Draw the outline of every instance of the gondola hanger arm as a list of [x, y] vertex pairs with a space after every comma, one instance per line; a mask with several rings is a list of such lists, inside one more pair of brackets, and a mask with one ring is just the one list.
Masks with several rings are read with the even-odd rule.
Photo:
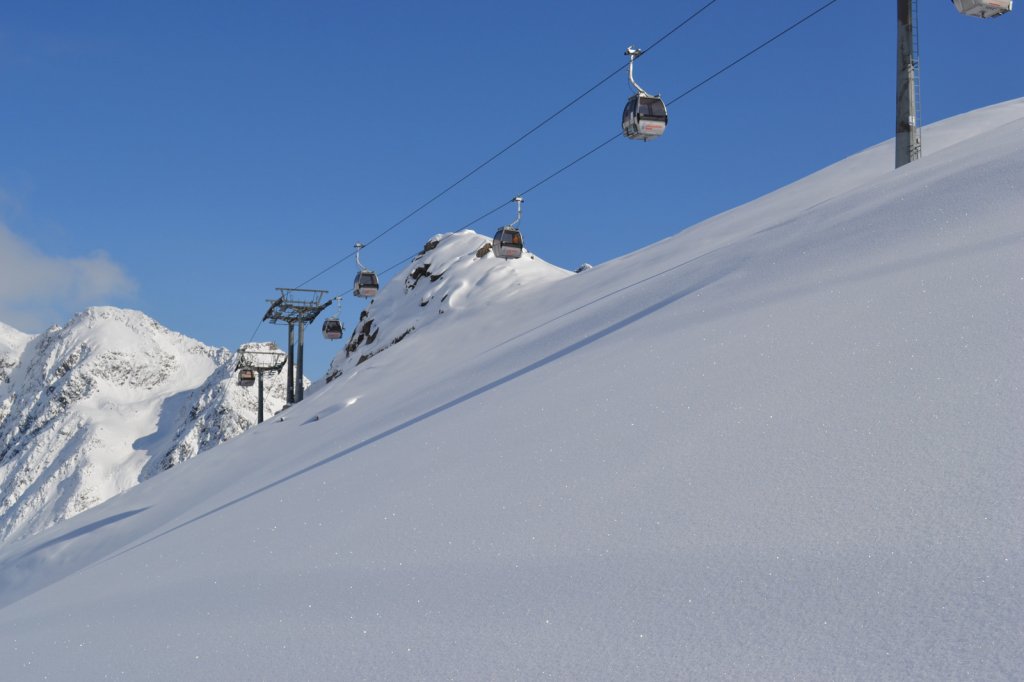
[[643, 51], [633, 46], [629, 46], [624, 53], [630, 57], [628, 73], [629, 81], [641, 96], [650, 97], [649, 93], [646, 91], [635, 81], [633, 73], [633, 66], [635, 58], [636, 58], [643, 54]]

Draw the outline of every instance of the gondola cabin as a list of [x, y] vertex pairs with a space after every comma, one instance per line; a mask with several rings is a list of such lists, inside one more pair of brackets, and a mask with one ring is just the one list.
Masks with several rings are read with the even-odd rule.
[[663, 135], [667, 127], [668, 117], [666, 105], [660, 96], [652, 96], [638, 93], [629, 98], [623, 111], [622, 120], [622, 126], [624, 133], [629, 139], [644, 140], [653, 139]]
[[344, 330], [343, 326], [338, 318], [332, 317], [325, 320], [322, 327], [322, 332], [325, 339], [332, 340], [337, 340], [342, 338]]
[[355, 277], [353, 285], [353, 294], [358, 297], [365, 298], [371, 298], [377, 295], [379, 288], [379, 284], [377, 276], [373, 271], [364, 269], [358, 272]]
[[492, 249], [496, 257], [507, 259], [516, 259], [521, 257], [524, 248], [522, 234], [518, 229], [510, 226], [506, 226], [497, 231], [492, 242]]
[[1012, 0], [952, 0], [957, 10], [964, 15], [985, 18], [994, 17], [1012, 11]]
[[252, 386], [255, 382], [255, 370], [248, 368], [243, 368], [239, 370], [237, 380], [239, 385], [245, 387]]

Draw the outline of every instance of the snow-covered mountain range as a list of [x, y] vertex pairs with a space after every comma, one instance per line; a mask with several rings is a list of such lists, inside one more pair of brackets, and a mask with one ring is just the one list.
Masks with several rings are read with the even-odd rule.
[[[234, 353], [209, 346], [171, 331], [140, 312], [101, 306], [75, 315], [66, 326], [52, 328], [34, 337], [2, 325], [0, 331], [0, 542], [37, 531], [71, 517], [212, 446], [235, 436], [256, 422], [256, 391], [238, 386], [234, 379]], [[284, 378], [267, 378], [267, 412], [278, 411], [285, 402]]]
[[480, 249], [486, 238], [466, 231], [442, 236], [380, 292], [331, 374], [288, 412], [46, 531], [0, 547], [0, 659], [5, 673], [18, 679], [744, 680], [1019, 679], [1024, 668], [1024, 502], [1024, 223], [1024, 100], [1015, 100], [925, 128], [926, 157], [894, 171], [891, 140], [653, 245], [573, 275], [532, 258], [504, 262]]

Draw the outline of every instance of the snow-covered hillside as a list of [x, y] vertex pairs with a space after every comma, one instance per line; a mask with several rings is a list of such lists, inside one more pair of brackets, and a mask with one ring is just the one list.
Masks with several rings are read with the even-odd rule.
[[[0, 661], [18, 679], [510, 679], [660, 680], [691, 679], [1018, 679], [1024, 670], [1024, 457], [1024, 223], [1024, 100], [1016, 100], [926, 128], [926, 158], [893, 172], [891, 141], [640, 251], [572, 276], [546, 270], [534, 284], [535, 260], [502, 262], [454, 244], [481, 238], [463, 232], [448, 237], [470, 283], [450, 315], [403, 320], [427, 291], [404, 292], [414, 263], [373, 302], [382, 344], [407, 324], [417, 330], [360, 363], [361, 352], [337, 359], [338, 376], [279, 417], [54, 528], [0, 549]], [[492, 296], [487, 278], [523, 283]]]
[[[357, 328], [353, 331], [345, 348], [333, 361], [326, 377], [330, 382], [376, 355], [448, 315], [444, 322], [450, 326], [462, 310], [471, 310], [506, 305], [509, 300], [522, 292], [541, 287], [570, 275], [567, 271], [547, 263], [527, 251], [514, 267], [497, 267], [491, 249], [491, 240], [468, 229], [455, 234], [434, 235], [402, 275], [386, 283], [380, 293], [361, 314]], [[476, 329], [459, 326], [468, 334], [474, 334]]]
[[[254, 391], [241, 388], [233, 381], [234, 356], [229, 350], [213, 348], [166, 329], [140, 312], [107, 307], [91, 308], [75, 316], [65, 327], [55, 327], [34, 338], [0, 328], [0, 367], [7, 367], [5, 381], [0, 386], [0, 541], [34, 532], [81, 512], [198, 453], [239, 433], [256, 422], [256, 397]], [[285, 398], [282, 378], [269, 382], [267, 403], [271, 412], [281, 409]]]

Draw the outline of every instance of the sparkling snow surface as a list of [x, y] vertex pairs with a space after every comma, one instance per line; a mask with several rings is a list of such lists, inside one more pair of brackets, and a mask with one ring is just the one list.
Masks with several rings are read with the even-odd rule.
[[[537, 261], [470, 261], [506, 283], [490, 293], [481, 271], [447, 320], [423, 327], [313, 393], [286, 414], [39, 535], [0, 550], [0, 655], [4, 679], [329, 680], [1021, 679], [1024, 661], [1024, 100], [1017, 100], [928, 127], [925, 159], [893, 172], [891, 141], [661, 242], [579, 274], [529, 280]], [[389, 285], [375, 305], [400, 308], [401, 286]]]

